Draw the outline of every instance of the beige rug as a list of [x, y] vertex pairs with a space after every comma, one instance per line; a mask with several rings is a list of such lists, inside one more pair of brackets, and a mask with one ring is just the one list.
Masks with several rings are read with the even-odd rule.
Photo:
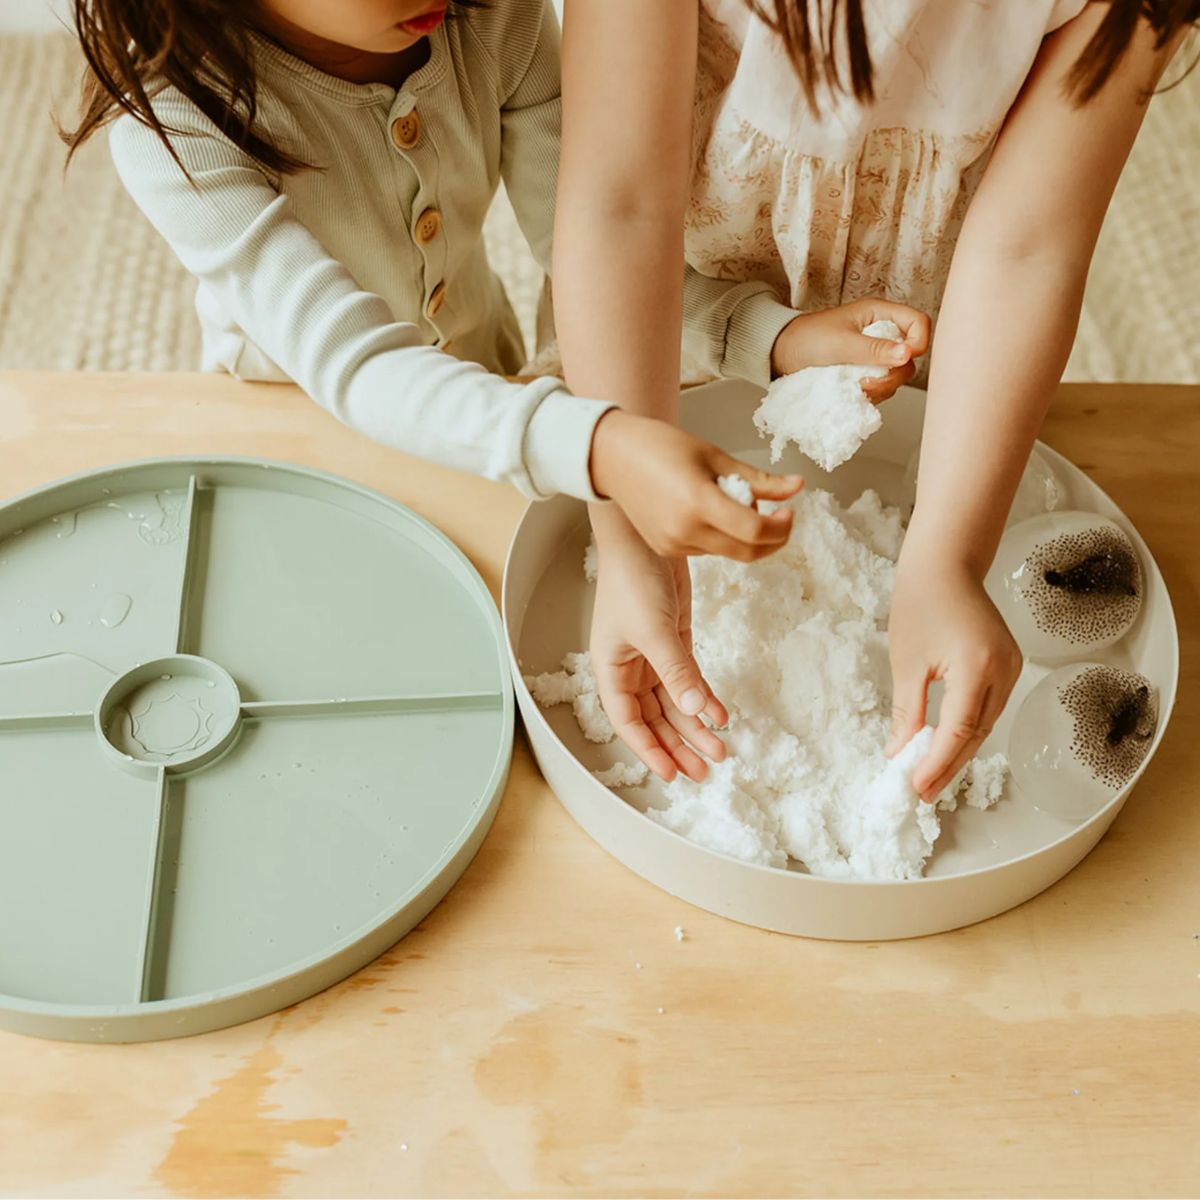
[[[0, 113], [5, 114], [0, 145], [0, 369], [170, 370], [195, 368], [200, 344], [192, 309], [193, 285], [120, 187], [102, 139], [84, 149], [64, 179], [63, 152], [50, 120], [51, 106], [72, 117], [79, 65], [71, 39], [58, 35], [0, 37]], [[1155, 99], [1105, 226], [1067, 379], [1200, 383], [1200, 285], [1200, 73], [1198, 69], [1179, 87]], [[484, 230], [491, 260], [506, 283], [530, 341], [540, 276], [524, 245], [508, 204], [500, 197]]]

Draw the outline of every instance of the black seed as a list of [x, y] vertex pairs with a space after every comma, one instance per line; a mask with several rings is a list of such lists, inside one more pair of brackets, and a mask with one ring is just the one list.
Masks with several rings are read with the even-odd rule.
[[1133, 694], [1122, 699], [1116, 710], [1112, 715], [1107, 738], [1109, 746], [1115, 746], [1128, 736], [1147, 738], [1152, 735], [1152, 729], [1148, 732], [1138, 732], [1145, 720], [1149, 702], [1149, 688], [1141, 685]]
[[1081, 594], [1136, 596], [1137, 590], [1134, 582], [1138, 574], [1137, 563], [1133, 556], [1122, 549], [1109, 549], [1089, 556], [1061, 570], [1050, 569], [1045, 571], [1043, 577], [1048, 585]]

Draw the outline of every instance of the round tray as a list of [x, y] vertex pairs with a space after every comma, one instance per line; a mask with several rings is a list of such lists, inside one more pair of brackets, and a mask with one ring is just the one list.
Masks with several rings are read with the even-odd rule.
[[465, 869], [491, 823], [510, 768], [514, 710], [498, 613], [478, 573], [446, 537], [406, 508], [378, 494], [319, 472], [256, 460], [149, 461], [93, 472], [25, 495], [0, 507], [0, 1027], [75, 1040], [140, 1040], [201, 1032], [275, 1011], [334, 983], [380, 954], [427, 914]]
[[[583, 739], [568, 704], [543, 711], [531, 697], [521, 675], [557, 669], [565, 653], [587, 646], [593, 588], [584, 581], [581, 564], [590, 533], [585, 506], [566, 497], [530, 507], [517, 530], [506, 565], [502, 603], [519, 704], [539, 765], [561, 802], [590, 835], [625, 865], [674, 895], [725, 917], [781, 932], [830, 939], [879, 940], [924, 935], [980, 921], [1026, 900], [1058, 880], [1085, 856], [1108, 828], [1161, 741], [1176, 695], [1179, 652], [1174, 616], [1162, 577], [1145, 543], [1110, 499], [1067, 459], [1038, 443], [1067, 491], [1061, 507], [1094, 511], [1116, 520], [1131, 537], [1146, 567], [1145, 601], [1135, 626], [1121, 642], [1091, 659], [1138, 670], [1159, 689], [1159, 719], [1153, 742], [1139, 772], [1099, 813], [1080, 825], [1066, 823], [1025, 802], [1008, 799], [987, 813], [962, 807], [947, 821], [922, 879], [909, 882], [853, 882], [814, 877], [800, 869], [760, 867], [702, 847], [642, 815], [658, 788], [656, 781], [618, 796], [603, 786], [589, 772], [632, 757], [615, 743], [599, 747]], [[803, 472], [808, 487], [826, 488], [847, 504], [870, 486], [888, 503], [909, 506], [912, 498], [905, 467], [919, 443], [925, 395], [904, 389], [883, 407], [884, 425], [853, 459], [833, 473], [824, 472], [793, 451], [772, 469]], [[766, 444], [756, 436], [751, 417], [762, 393], [746, 384], [719, 382], [684, 394], [683, 425], [756, 466], [770, 467]], [[1006, 749], [1012, 716], [1022, 699], [1050, 668], [1027, 662], [1005, 713], [980, 753]]]

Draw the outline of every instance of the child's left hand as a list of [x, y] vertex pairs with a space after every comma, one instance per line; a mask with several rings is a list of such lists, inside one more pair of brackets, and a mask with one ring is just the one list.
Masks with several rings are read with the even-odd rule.
[[[772, 378], [809, 367], [842, 364], [884, 366], [890, 371], [886, 376], [864, 378], [860, 384], [870, 401], [877, 403], [890, 398], [915, 372], [915, 360], [927, 352], [930, 338], [930, 320], [925, 314], [902, 304], [871, 298], [796, 317], [777, 336], [771, 355]], [[905, 341], [898, 343], [865, 335], [863, 329], [878, 320], [890, 320], [901, 330]]]

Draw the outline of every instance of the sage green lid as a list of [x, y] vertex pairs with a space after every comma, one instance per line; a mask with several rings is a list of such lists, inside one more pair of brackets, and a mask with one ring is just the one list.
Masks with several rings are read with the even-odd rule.
[[513, 697], [498, 613], [482, 580], [463, 554], [428, 522], [382, 495], [320, 472], [270, 462], [222, 459], [142, 461], [69, 479], [0, 505], [0, 1027], [51, 1038], [132, 1041], [191, 1034], [247, 1020], [301, 1000], [368, 963], [424, 917], [463, 872], [488, 830], [507, 778], [513, 739]]

